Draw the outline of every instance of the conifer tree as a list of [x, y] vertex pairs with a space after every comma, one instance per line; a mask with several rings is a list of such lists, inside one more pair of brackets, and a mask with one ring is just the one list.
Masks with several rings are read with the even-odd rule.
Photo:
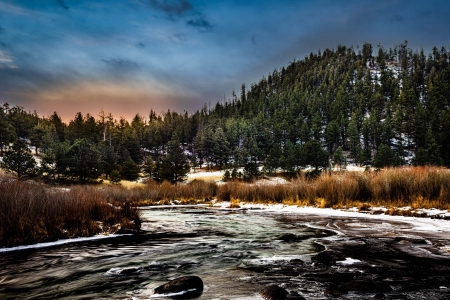
[[183, 151], [180, 147], [178, 138], [175, 134], [172, 139], [168, 144], [167, 150], [167, 154], [162, 160], [161, 164], [159, 168], [159, 177], [161, 181], [166, 180], [173, 183], [176, 183], [184, 181], [190, 169], [189, 163], [187, 158]]
[[37, 172], [36, 164], [37, 164], [31, 154], [31, 151], [23, 140], [19, 139], [13, 144], [12, 148], [8, 150], [0, 163], [0, 168], [4, 169], [8, 172], [14, 174], [17, 178], [17, 179], [21, 180], [35, 176]]

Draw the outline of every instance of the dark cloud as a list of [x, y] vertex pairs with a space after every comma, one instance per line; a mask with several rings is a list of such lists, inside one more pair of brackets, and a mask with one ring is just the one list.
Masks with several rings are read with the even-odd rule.
[[[26, 66], [20, 66], [17, 68], [0, 68], [0, 89], [0, 98], [11, 99], [15, 99], [16, 97], [25, 103], [33, 99], [28, 98], [30, 94], [47, 90], [59, 85], [63, 85], [71, 82], [75, 82], [81, 78], [82, 78], [81, 74], [77, 71], [71, 68], [63, 67], [57, 70], [47, 71], [31, 64], [27, 64]], [[13, 97], [8, 97], [8, 95], [16, 95]]]
[[136, 47], [140, 49], [143, 49], [147, 46], [141, 42], [140, 42], [136, 44]]
[[186, 22], [188, 25], [197, 28], [199, 31], [203, 32], [211, 30], [213, 27], [210, 22], [209, 22], [203, 17], [201, 16], [194, 19], [192, 19]]
[[0, 33], [1, 35], [4, 31], [3, 27], [0, 26]]
[[254, 34], [251, 38], [251, 40], [252, 44], [256, 46], [257, 44], [256, 36]]
[[189, 2], [185, 0], [150, 0], [149, 2], [154, 8], [164, 12], [168, 14], [170, 16], [181, 16], [188, 12], [193, 10], [193, 5]]
[[56, 0], [60, 7], [61, 7], [66, 10], [69, 10], [69, 7], [65, 4], [63, 0]]
[[134, 71], [139, 69], [139, 68], [138, 64], [132, 61], [114, 58], [110, 59], [101, 59], [102, 63], [103, 62], [115, 70], [121, 73], [126, 73]]
[[395, 23], [404, 22], [405, 20], [403, 16], [399, 14], [395, 14], [390, 17], [390, 21], [391, 23]]

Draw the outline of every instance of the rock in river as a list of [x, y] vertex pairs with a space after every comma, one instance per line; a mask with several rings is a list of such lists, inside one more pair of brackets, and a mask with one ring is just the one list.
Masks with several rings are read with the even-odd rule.
[[259, 293], [264, 299], [269, 300], [286, 300], [287, 298], [288, 293], [285, 289], [275, 285], [264, 287]]
[[203, 291], [203, 282], [201, 278], [197, 276], [183, 276], [185, 277], [180, 277], [170, 281], [167, 283], [156, 288], [155, 290], [155, 294], [164, 294], [169, 295], [173, 298], [184, 299], [194, 297], [200, 295]]

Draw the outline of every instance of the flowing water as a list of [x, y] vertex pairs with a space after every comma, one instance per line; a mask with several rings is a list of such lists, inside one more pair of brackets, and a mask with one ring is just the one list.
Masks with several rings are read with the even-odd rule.
[[263, 299], [257, 294], [262, 288], [272, 284], [282, 285], [290, 294], [290, 299], [450, 299], [450, 232], [429, 232], [417, 229], [409, 223], [400, 221], [351, 217], [325, 217], [310, 215], [269, 213], [257, 210], [239, 211], [224, 211], [201, 208], [180, 208], [172, 210], [159, 208], [143, 211], [143, 234], [108, 238], [101, 240], [80, 242], [44, 248], [0, 253], [0, 299], [154, 299], [153, 289], [179, 276], [196, 275], [202, 278], [205, 285], [201, 300]]
[[[0, 299], [151, 299], [153, 289], [169, 280], [186, 275], [199, 275], [203, 280], [206, 288], [199, 299], [261, 299], [257, 292], [264, 286], [271, 283], [279, 283], [279, 277], [255, 277], [253, 270], [268, 265], [275, 266], [280, 262], [296, 259], [304, 259], [309, 254], [324, 250], [313, 240], [332, 234], [324, 230], [309, 228], [302, 222], [289, 222], [277, 216], [252, 212], [213, 211], [202, 209], [182, 209], [172, 210], [155, 209], [143, 211], [143, 221], [142, 229], [147, 233], [137, 236], [125, 236], [97, 241], [82, 242], [48, 248], [12, 252], [0, 254]], [[294, 242], [286, 240], [295, 236]]]

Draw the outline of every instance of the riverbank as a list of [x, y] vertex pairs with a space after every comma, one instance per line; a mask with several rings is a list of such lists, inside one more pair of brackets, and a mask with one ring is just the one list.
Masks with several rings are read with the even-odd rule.
[[120, 202], [107, 196], [95, 187], [83, 186], [75, 186], [68, 188], [49, 186], [34, 182], [24, 182], [13, 179], [5, 178], [0, 183], [0, 248], [40, 243], [53, 242], [59, 240], [94, 236], [100, 234], [109, 234], [127, 230], [139, 230], [140, 224], [139, 211], [127, 202]]
[[200, 204], [224, 208], [260, 209], [264, 204], [266, 209], [295, 210], [302, 208], [334, 209], [338, 211], [356, 211], [370, 215], [386, 215], [395, 216], [426, 217], [445, 220], [450, 218], [448, 211], [450, 207], [450, 173], [448, 169], [431, 167], [390, 169], [368, 172], [349, 172], [325, 173], [315, 178], [300, 176], [291, 180], [279, 177], [267, 177], [253, 182], [231, 181], [218, 184], [214, 181], [206, 181], [198, 177], [186, 183], [173, 185], [168, 182], [159, 183], [149, 180], [144, 184], [125, 186], [102, 184], [86, 186], [50, 186], [34, 182], [22, 182], [11, 179], [0, 180], [0, 210], [4, 217], [0, 219], [0, 247], [7, 247], [53, 241], [60, 239], [91, 236], [101, 233], [111, 234], [121, 229], [138, 230], [140, 225], [139, 210], [135, 207], [169, 205], [191, 205]]

